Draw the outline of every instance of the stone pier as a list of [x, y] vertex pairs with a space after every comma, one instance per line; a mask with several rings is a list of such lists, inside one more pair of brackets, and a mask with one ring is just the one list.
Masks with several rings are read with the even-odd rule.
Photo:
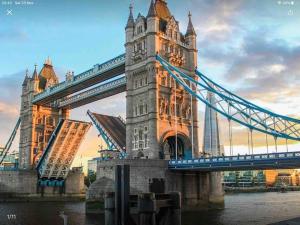
[[34, 200], [51, 200], [78, 199], [84, 199], [85, 195], [84, 175], [81, 170], [71, 170], [68, 175], [65, 185], [65, 193], [61, 194], [59, 192], [58, 187], [45, 187], [44, 191], [44, 195], [45, 196], [41, 197], [41, 193], [37, 193], [38, 190], [37, 185], [38, 178], [36, 170], [20, 170], [18, 171], [0, 171], [0, 200], [6, 201], [23, 200], [29, 201]]
[[90, 187], [87, 193], [87, 209], [89, 204], [89, 203], [98, 205], [100, 208], [93, 212], [104, 212], [100, 209], [103, 206], [105, 192], [114, 192], [114, 167], [117, 165], [122, 165], [126, 164], [130, 166], [130, 193], [134, 194], [152, 192], [156, 193], [181, 192], [183, 211], [193, 211], [211, 208], [212, 207], [223, 207], [223, 190], [220, 179], [220, 189], [211, 190], [212, 185], [214, 188], [215, 184], [210, 184], [210, 173], [191, 171], [182, 172], [182, 171], [175, 172], [168, 170], [168, 160], [135, 159], [127, 160], [118, 160], [99, 162], [97, 169], [97, 179]]

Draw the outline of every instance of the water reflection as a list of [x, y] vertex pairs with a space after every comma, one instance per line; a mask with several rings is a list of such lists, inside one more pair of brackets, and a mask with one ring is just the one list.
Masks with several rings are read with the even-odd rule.
[[[242, 194], [226, 195], [225, 202], [225, 209], [221, 210], [211, 210], [194, 213], [185, 213], [182, 215], [183, 221], [182, 225], [263, 225], [300, 216], [300, 192], [290, 192], [286, 193], [264, 193]], [[24, 202], [22, 203], [0, 203], [0, 225], [63, 225], [63, 219], [59, 216], [62, 211], [68, 216], [68, 225], [104, 225], [104, 220], [103, 216], [97, 215], [85, 215], [85, 204], [82, 202], [70, 202], [66, 203], [60, 202], [34, 202], [28, 203]]]

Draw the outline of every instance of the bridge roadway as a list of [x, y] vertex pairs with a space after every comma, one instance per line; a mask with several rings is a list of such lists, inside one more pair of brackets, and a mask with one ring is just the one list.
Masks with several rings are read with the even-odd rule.
[[224, 171], [252, 170], [281, 169], [292, 169], [300, 168], [300, 152], [281, 152], [279, 153], [261, 154], [245, 155], [227, 156], [213, 157], [205, 158], [205, 157], [194, 159], [172, 160], [169, 161], [169, 170], [192, 171], [201, 171], [205, 172]]
[[48, 105], [53, 102], [66, 96], [70, 95], [104, 81], [108, 80], [117, 76], [125, 73], [125, 54], [122, 54], [106, 62], [101, 64], [97, 64], [92, 68], [82, 73], [75, 76], [70, 80], [62, 82], [52, 87], [48, 88], [44, 91], [34, 96], [33, 103], [39, 105]]

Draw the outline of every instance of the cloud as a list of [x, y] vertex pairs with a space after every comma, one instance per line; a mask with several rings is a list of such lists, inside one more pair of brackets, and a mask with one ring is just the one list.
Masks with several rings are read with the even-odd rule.
[[7, 29], [1, 29], [0, 32], [0, 40], [3, 41], [7, 42], [8, 41], [24, 41], [29, 39], [28, 33], [23, 30], [19, 28], [13, 29], [15, 28], [11, 28]]
[[255, 36], [252, 34], [245, 37], [243, 43], [243, 50], [241, 55], [236, 56], [234, 63], [230, 67], [225, 78], [232, 82], [240, 82], [240, 87], [236, 90], [244, 97], [252, 99], [259, 99], [264, 101], [279, 102], [283, 99], [288, 102], [290, 97], [299, 97], [300, 71], [300, 46], [291, 46], [285, 41], [281, 39], [275, 39], [267, 40], [265, 32], [257, 32]]

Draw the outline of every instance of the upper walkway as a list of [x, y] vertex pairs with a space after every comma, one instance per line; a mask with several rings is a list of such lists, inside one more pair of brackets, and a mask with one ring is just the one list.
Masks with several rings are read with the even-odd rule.
[[97, 64], [92, 68], [82, 73], [75, 76], [70, 80], [62, 82], [52, 87], [48, 88], [44, 91], [34, 96], [33, 103], [40, 105], [46, 105], [50, 103], [84, 89], [122, 74], [125, 73], [125, 54], [122, 54], [106, 62], [101, 64]]
[[213, 157], [205, 158], [205, 157], [194, 159], [170, 160], [169, 163], [169, 169], [173, 170], [200, 171], [206, 172], [221, 171], [253, 170], [280, 169], [300, 168], [300, 152], [279, 152], [281, 153], [259, 154], [247, 155], [225, 156]]

